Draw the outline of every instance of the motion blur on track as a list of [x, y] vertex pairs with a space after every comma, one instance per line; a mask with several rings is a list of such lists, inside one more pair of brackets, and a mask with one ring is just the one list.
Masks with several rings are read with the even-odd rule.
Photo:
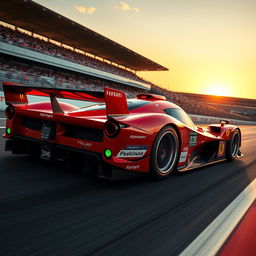
[[[1, 233], [0, 250], [3, 255], [55, 254], [60, 253], [74, 255], [177, 255], [187, 247], [231, 202], [250, 183], [256, 178], [256, 147], [255, 126], [240, 126], [243, 138], [241, 149], [245, 157], [233, 162], [225, 162], [174, 176], [161, 182], [153, 182], [143, 177], [131, 179], [115, 183], [106, 183], [92, 177], [84, 177], [76, 168], [70, 169], [64, 169], [58, 165], [48, 164], [44, 161], [33, 160], [23, 155], [12, 155], [4, 150], [4, 140], [0, 137], [0, 166], [5, 167], [0, 169], [0, 215]], [[5, 120], [0, 120], [0, 125], [4, 125]], [[2, 135], [6, 129], [0, 129]]]

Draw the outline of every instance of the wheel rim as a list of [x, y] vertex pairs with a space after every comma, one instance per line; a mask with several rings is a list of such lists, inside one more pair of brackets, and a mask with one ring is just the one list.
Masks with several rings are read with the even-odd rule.
[[175, 160], [177, 156], [177, 149], [178, 143], [177, 136], [170, 131], [166, 131], [161, 137], [158, 142], [156, 150], [156, 161], [158, 169], [160, 173], [165, 174], [169, 172], [173, 167], [175, 163]]
[[232, 143], [231, 151], [232, 153], [232, 157], [236, 157], [238, 153], [239, 147], [239, 138], [238, 133], [236, 133], [233, 138]]

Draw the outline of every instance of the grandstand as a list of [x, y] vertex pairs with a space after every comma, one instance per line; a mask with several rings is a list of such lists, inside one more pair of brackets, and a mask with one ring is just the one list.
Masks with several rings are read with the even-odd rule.
[[230, 119], [239, 119], [249, 121], [256, 121], [256, 100], [239, 98], [207, 95], [188, 93], [175, 92], [164, 89], [152, 84], [151, 88], [154, 93], [158, 93], [163, 94], [167, 97], [167, 99], [179, 105], [187, 112], [194, 115], [212, 116]]
[[188, 96], [193, 100], [197, 101], [210, 103], [213, 104], [224, 105], [228, 105], [246, 107], [256, 107], [256, 100], [250, 99], [240, 98], [224, 96], [206, 95], [202, 94], [188, 93], [183, 93], [179, 92], [178, 95]]
[[142, 91], [142, 89], [135, 87], [128, 86], [124, 84], [110, 81], [103, 79], [98, 78], [95, 76], [86, 76], [82, 74], [77, 73], [70, 70], [66, 70], [59, 68], [41, 64], [26, 60], [21, 60], [15, 57], [10, 56], [6, 57], [6, 56], [0, 58], [0, 80], [18, 83], [25, 85], [30, 85], [44, 87], [52, 87], [81, 90], [85, 90], [102, 91], [104, 86], [105, 88], [107, 86], [113, 88], [120, 89], [126, 92], [128, 97], [134, 97], [134, 93]]
[[168, 69], [119, 44], [81, 25], [30, 0], [11, 0], [2, 2], [0, 11], [1, 17], [0, 35], [1, 69], [0, 75], [2, 79], [28, 84], [35, 83], [39, 86], [57, 86], [66, 88], [85, 89], [89, 87], [93, 89], [100, 90], [104, 86], [119, 87], [130, 93], [150, 89], [150, 84], [136, 75], [136, 71], [149, 70], [166, 70]]
[[208, 105], [216, 107], [228, 113], [243, 117], [246, 117], [253, 120], [256, 120], [256, 100], [250, 99], [231, 97], [223, 96], [205, 95], [201, 94], [183, 93], [176, 93], [182, 96], [189, 97], [191, 101], [192, 100], [197, 102], [201, 102], [204, 104], [208, 104]]
[[[60, 59], [68, 61], [66, 64], [63, 60], [61, 64], [67, 65], [68, 69], [73, 69], [73, 63], [79, 64], [83, 66], [89, 67], [89, 71], [94, 72], [100, 76], [99, 70], [116, 75], [130, 79], [140, 82], [137, 85], [145, 86], [145, 81], [138, 77], [134, 73], [99, 60], [88, 56], [84, 54], [59, 46], [50, 42], [47, 42], [41, 39], [30, 36], [17, 30], [2, 26], [0, 26], [0, 33], [2, 45], [1, 46], [2, 52], [11, 54], [13, 56], [34, 61], [37, 59], [39, 63], [44, 63], [49, 64], [50, 61], [55, 64], [59, 64]], [[87, 70], [82, 67], [77, 66], [76, 68], [79, 68], [82, 73], [88, 71], [88, 67]], [[22, 52], [20, 48], [26, 49], [26, 53]], [[40, 54], [35, 54], [35, 52]], [[47, 60], [46, 57], [47, 54]]]

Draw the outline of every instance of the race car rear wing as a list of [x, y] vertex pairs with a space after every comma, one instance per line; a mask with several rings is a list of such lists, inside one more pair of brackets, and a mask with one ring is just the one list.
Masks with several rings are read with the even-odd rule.
[[5, 101], [7, 105], [25, 105], [29, 103], [27, 96], [29, 95], [50, 97], [53, 113], [64, 113], [57, 99], [58, 98], [70, 99], [75, 100], [97, 102], [104, 102], [106, 105], [106, 112], [108, 116], [125, 115], [129, 114], [126, 97], [125, 93], [109, 88], [104, 88], [104, 92], [88, 91], [82, 91], [65, 89], [59, 88], [45, 88], [26, 86], [21, 85], [7, 82], [2, 82], [5, 97]]

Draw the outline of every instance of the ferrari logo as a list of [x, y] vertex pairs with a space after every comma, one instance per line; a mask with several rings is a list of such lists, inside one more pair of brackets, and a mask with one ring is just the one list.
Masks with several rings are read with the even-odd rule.
[[217, 156], [220, 157], [224, 155], [225, 149], [225, 142], [223, 141], [221, 141], [219, 145], [218, 153]]
[[22, 98], [23, 100], [24, 95], [22, 94], [19, 95], [21, 100]]
[[228, 137], [230, 133], [230, 130], [226, 130], [226, 137]]

